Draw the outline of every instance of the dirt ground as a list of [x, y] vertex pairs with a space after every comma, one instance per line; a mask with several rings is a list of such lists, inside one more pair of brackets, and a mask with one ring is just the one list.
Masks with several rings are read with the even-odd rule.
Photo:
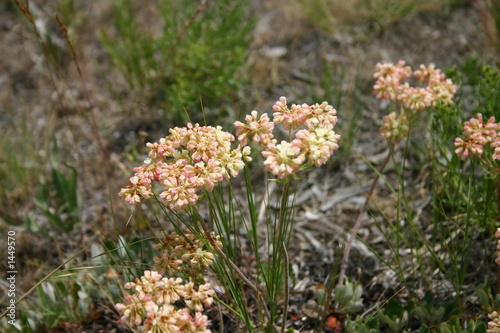
[[[113, 234], [130, 234], [130, 226], [125, 225], [132, 210], [116, 196], [130, 174], [131, 166], [138, 162], [125, 159], [124, 153], [133, 150], [143, 153], [146, 140], [155, 140], [165, 134], [167, 129], [157, 124], [155, 115], [128, 91], [126, 83], [116, 71], [110, 70], [112, 65], [98, 38], [99, 30], [109, 26], [110, 4], [105, 0], [87, 2], [73, 19], [78, 21], [78, 30], [68, 31], [78, 58], [78, 68], [72, 60], [70, 48], [66, 45], [55, 20], [51, 2], [31, 2], [31, 10], [44, 20], [38, 22], [41, 33], [44, 28], [60, 48], [56, 60], [44, 57], [40, 44], [12, 2], [1, 2], [0, 10], [0, 130], [7, 134], [30, 133], [26, 138], [12, 138], [13, 145], [2, 154], [7, 159], [19, 149], [38, 152], [22, 163], [33, 165], [29, 184], [35, 188], [37, 168], [43, 173], [50, 169], [47, 162], [52, 136], [58, 141], [60, 159], [79, 170], [82, 213], [82, 224], [68, 235], [55, 235], [50, 239], [18, 228], [17, 260], [21, 265], [17, 291], [21, 294], [32, 286], [34, 280], [60, 264], [62, 258], [76, 252], [99, 230]], [[374, 163], [380, 163], [388, 148], [378, 133], [380, 121], [385, 113], [384, 104], [371, 97], [372, 75], [376, 62], [404, 60], [413, 67], [434, 62], [439, 69], [462, 64], [468, 59], [477, 57], [490, 64], [500, 60], [487, 34], [479, 11], [471, 5], [419, 12], [403, 17], [396, 17], [386, 24], [339, 25], [327, 31], [318, 27], [290, 0], [269, 1], [253, 0], [251, 8], [259, 18], [256, 24], [246, 72], [252, 83], [251, 108], [266, 112], [281, 95], [295, 102], [315, 103], [311, 96], [323, 96], [338, 110], [340, 134], [356, 124], [350, 139], [354, 150], [362, 153]], [[300, 319], [315, 309], [309, 301], [313, 290], [331, 271], [358, 213], [374, 174], [361, 159], [341, 148], [330, 165], [320, 170], [311, 172], [299, 191], [292, 255], [298, 274], [290, 311], [297, 314], [296, 327], [307, 331], [308, 321]], [[398, 282], [362, 242], [355, 242], [348, 273], [361, 281], [366, 290], [365, 298], [376, 301], [382, 296], [396, 293]], [[15, 218], [36, 210], [27, 190], [17, 189], [11, 181], [11, 193], [1, 205], [0, 212]], [[96, 308], [96, 320], [84, 324], [84, 332], [120, 332], [115, 314], [100, 305]], [[371, 219], [365, 219], [359, 234], [373, 248], [384, 249], [383, 238]], [[411, 185], [420, 207], [425, 211], [428, 195], [424, 187], [426, 169], [415, 173]], [[331, 70], [340, 94], [329, 99], [320, 82], [326, 67]], [[373, 194], [380, 207], [390, 216], [394, 201], [385, 195], [382, 187]], [[59, 331], [78, 332], [83, 328], [69, 325]], [[0, 218], [2, 229], [11, 228]], [[26, 149], [23, 140], [33, 140]]]

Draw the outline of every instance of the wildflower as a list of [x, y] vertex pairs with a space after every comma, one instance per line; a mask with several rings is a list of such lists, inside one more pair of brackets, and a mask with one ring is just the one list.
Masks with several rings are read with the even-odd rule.
[[137, 174], [129, 179], [131, 184], [121, 190], [118, 195], [124, 198], [125, 201], [131, 204], [136, 204], [140, 202], [142, 198], [147, 199], [151, 196], [151, 179], [144, 177], [139, 177]]
[[172, 155], [175, 150], [175, 146], [177, 145], [171, 145], [171, 142], [164, 138], [162, 138], [159, 142], [151, 143], [148, 142], [146, 145], [150, 150], [148, 154], [148, 156], [152, 159], [159, 159], [167, 157]]
[[476, 141], [473, 137], [469, 137], [464, 140], [460, 138], [456, 138], [454, 144], [456, 148], [455, 153], [464, 160], [465, 159], [471, 158], [474, 156], [480, 157], [483, 152], [483, 146]]
[[210, 159], [217, 157], [218, 147], [216, 138], [212, 129], [205, 126], [201, 127], [197, 124], [194, 126], [188, 123], [188, 128], [193, 129], [190, 133], [189, 140], [185, 146], [190, 150], [192, 159], [196, 163], [202, 161], [206, 162]]
[[135, 283], [130, 282], [125, 284], [125, 289], [134, 289], [138, 295], [139, 299], [143, 300], [146, 296], [146, 294], [151, 294], [158, 284], [162, 277], [162, 276], [155, 271], [150, 271], [148, 269], [140, 279], [136, 279]]
[[496, 311], [495, 311], [488, 315], [488, 316], [491, 320], [492, 321], [488, 322], [488, 327], [487, 332], [490, 333], [500, 333], [500, 314]]
[[402, 92], [398, 97], [399, 101], [403, 103], [404, 107], [411, 110], [419, 111], [423, 109], [432, 105], [433, 101], [433, 97], [431, 93], [427, 89], [418, 87], [417, 88], [413, 87], [409, 87]]
[[495, 259], [495, 263], [496, 261], [497, 265], [500, 265], [500, 228], [497, 228], [496, 232], [495, 233], [495, 237], [497, 240], [497, 247], [496, 245], [497, 254], [496, 252], [497, 258]]
[[438, 82], [443, 80], [444, 78], [445, 80], [445, 75], [442, 73], [440, 69], [436, 69], [434, 64], [430, 64], [429, 66], [420, 65], [419, 69], [414, 72], [413, 74], [416, 79], [423, 82], [428, 83]]
[[114, 306], [121, 315], [121, 321], [128, 324], [133, 325], [139, 325], [142, 323], [142, 319], [146, 314], [143, 302], [139, 298], [135, 293], [134, 295], [130, 295], [126, 296], [124, 300], [125, 304], [119, 303]]
[[389, 142], [398, 142], [408, 135], [409, 127], [409, 122], [407, 118], [404, 114], [398, 114], [395, 112], [393, 112], [388, 115], [384, 116], [383, 120], [383, 124], [381, 128], [381, 133], [384, 138]]
[[172, 304], [179, 300], [180, 300], [179, 289], [182, 284], [183, 280], [180, 278], [166, 278], [165, 276], [152, 292], [155, 300], [159, 303], [165, 303]]
[[[196, 289], [193, 282], [183, 283], [182, 278], [164, 278], [155, 271], [145, 271], [142, 277], [126, 284], [124, 288], [132, 290], [133, 294], [127, 295], [124, 300], [124, 304], [119, 303], [115, 306], [121, 316], [121, 321], [132, 326], [138, 326], [142, 332], [196, 332], [209, 333], [210, 331], [207, 327], [209, 323], [208, 318], [201, 313], [205, 307], [212, 304], [215, 292], [208, 283], [200, 285]], [[185, 303], [187, 307], [180, 305]]]
[[177, 149], [182, 146], [186, 146], [190, 136], [190, 128], [188, 128], [190, 124], [189, 123], [187, 127], [183, 127], [181, 128], [177, 127], [169, 129], [169, 135], [167, 138], [171, 145], [176, 149]]
[[190, 314], [188, 309], [182, 309], [178, 311], [177, 318], [177, 323], [180, 328], [181, 332], [204, 333], [208, 333], [212, 332], [206, 328], [209, 322], [207, 317], [200, 312], [195, 313], [194, 317]]
[[173, 183], [177, 182], [180, 177], [186, 178], [185, 172], [187, 167], [189, 163], [188, 158], [183, 158], [179, 157], [172, 163], [164, 163], [159, 171], [160, 175], [159, 176], [159, 181], [166, 189]]
[[401, 85], [399, 78], [392, 76], [386, 77], [380, 77], [376, 82], [374, 86], [374, 93], [377, 99], [381, 99], [396, 100], [402, 91], [406, 90], [408, 86], [406, 85]]
[[[256, 111], [246, 116], [247, 125], [240, 122], [234, 123], [238, 127], [237, 135], [243, 146], [247, 144], [249, 137], [253, 137], [255, 142], [259, 143], [263, 149], [262, 154], [266, 159], [264, 163], [265, 168], [279, 178], [285, 178], [297, 172], [303, 167], [303, 163], [307, 160], [306, 166], [319, 166], [323, 165], [338, 147], [337, 141], [341, 137], [334, 132], [333, 127], [338, 123], [337, 111], [326, 102], [312, 105], [304, 104], [298, 105], [294, 104], [288, 107], [286, 98], [282, 96], [273, 106], [273, 123], [265, 114], [258, 120], [258, 115]], [[281, 125], [283, 129], [288, 130], [291, 137], [296, 129], [295, 138], [290, 142], [283, 139], [279, 145], [272, 132], [277, 125]], [[246, 159], [249, 152], [245, 152], [245, 147], [242, 152], [244, 158], [238, 157], [239, 161]]]
[[330, 105], [326, 102], [322, 102], [322, 104], [316, 104], [309, 107], [309, 114], [305, 121], [305, 125], [310, 128], [329, 126], [330, 125], [335, 126], [338, 121], [336, 114], [336, 110]]
[[214, 255], [213, 253], [206, 251], [201, 248], [198, 248], [194, 251], [192, 251], [185, 253], [181, 256], [182, 260], [189, 261], [190, 264], [203, 267], [207, 267], [211, 265], [213, 263]]
[[151, 162], [151, 159], [146, 159], [143, 166], [138, 167], [134, 168], [137, 177], [150, 179], [152, 181], [159, 181], [160, 179], [160, 175], [164, 166], [164, 164], [160, 162], [154, 163]]
[[164, 332], [180, 332], [179, 326], [177, 325], [176, 310], [172, 305], [166, 304], [159, 306], [152, 302], [146, 305], [147, 314], [147, 318], [144, 320], [144, 324], [141, 331], [146, 332], [157, 333]]
[[251, 151], [250, 147], [245, 147], [242, 149], [239, 145], [237, 148], [231, 151], [231, 152], [220, 157], [223, 178], [228, 179], [230, 178], [230, 175], [236, 177], [240, 170], [241, 170], [245, 167], [244, 161], [250, 161], [251, 159], [250, 155]]
[[440, 102], [446, 104], [453, 104], [453, 98], [457, 90], [457, 86], [449, 79], [446, 79], [439, 82], [430, 83], [427, 89], [432, 95], [432, 105], [434, 106]]
[[[160, 251], [160, 256], [154, 258], [155, 268], [160, 271], [171, 275], [175, 275], [180, 272], [190, 272], [192, 276], [202, 275], [204, 269], [212, 265], [214, 258], [214, 254], [204, 249], [204, 243], [197, 238], [189, 230], [185, 230], [183, 235], [173, 233], [165, 237], [163, 241], [155, 247]], [[215, 241], [217, 246], [222, 247], [217, 235], [212, 234], [212, 237]]]
[[266, 169], [279, 178], [283, 179], [299, 171], [302, 163], [304, 161], [304, 157], [299, 148], [286, 141], [282, 141], [281, 144], [270, 143], [267, 150], [263, 151], [262, 154], [266, 159], [264, 163]]
[[[394, 100], [403, 104], [405, 108], [418, 111], [426, 107], [435, 106], [439, 103], [452, 104], [457, 88], [443, 73], [432, 64], [427, 67], [421, 65], [419, 69], [413, 72], [409, 66], [404, 66], [405, 62], [401, 60], [395, 65], [390, 63], [386, 64], [377, 64], [374, 76], [376, 80], [374, 87], [374, 93], [376, 98], [383, 99]], [[402, 82], [413, 75], [419, 81], [427, 86], [421, 87], [411, 87], [408, 82]]]
[[391, 63], [378, 63], [376, 66], [376, 70], [373, 76], [376, 79], [391, 77], [395, 78], [397, 81], [404, 80], [412, 75], [411, 67], [405, 65], [405, 61], [399, 60], [397, 64], [395, 65]]
[[196, 311], [203, 311], [203, 305], [208, 306], [212, 305], [213, 299], [214, 294], [215, 296], [215, 292], [210, 286], [210, 284], [204, 284], [199, 286], [197, 291], [194, 288], [194, 284], [191, 282], [184, 285], [181, 293], [185, 300], [187, 307]]
[[490, 118], [484, 123], [482, 114], [479, 113], [475, 116], [478, 118], [472, 118], [465, 122], [464, 123], [464, 129], [461, 135], [473, 137], [475, 141], [483, 145], [487, 143], [492, 141], [497, 136], [498, 124], [495, 123], [495, 118], [493, 117]]
[[300, 149], [307, 157], [307, 164], [309, 165], [319, 167], [324, 164], [338, 147], [337, 141], [341, 137], [333, 132], [333, 126], [329, 124], [329, 126], [313, 128], [313, 130], [301, 130], [297, 132], [295, 136], [297, 138], [292, 141], [291, 145]]
[[186, 209], [190, 205], [194, 204], [197, 200], [198, 196], [196, 193], [196, 188], [191, 187], [187, 177], [184, 175], [177, 177], [170, 177], [166, 179], [163, 183], [167, 189], [160, 193], [160, 197], [167, 203], [170, 209], [179, 211]]
[[196, 312], [194, 317], [191, 323], [192, 324], [188, 331], [195, 332], [203, 333], [207, 333], [212, 332], [205, 327], [208, 325], [208, 317], [199, 312]]
[[270, 121], [269, 116], [266, 114], [261, 115], [259, 119], [257, 119], [258, 115], [257, 111], [253, 110], [250, 115], [245, 116], [246, 125], [240, 121], [236, 121], [234, 124], [237, 129], [236, 131], [236, 135], [242, 146], [247, 146], [248, 142], [248, 137], [252, 138], [254, 142], [261, 143], [265, 146], [274, 136], [272, 132], [274, 128], [274, 123]]
[[207, 163], [201, 161], [193, 165], [189, 165], [184, 168], [184, 175], [188, 178], [191, 185], [196, 188], [203, 188], [208, 191], [212, 191], [214, 186], [223, 179], [222, 169], [214, 159], [210, 159]]
[[287, 106], [287, 102], [285, 97], [281, 97], [279, 101], [274, 104], [273, 108], [274, 112], [273, 116], [273, 120], [275, 124], [281, 124], [284, 129], [291, 130], [297, 129], [299, 127], [304, 124], [310, 113], [310, 107], [306, 104], [299, 105], [293, 104], [291, 105], [290, 110]]
[[137, 172], [130, 180], [131, 184], [120, 191], [119, 195], [132, 204], [137, 204], [143, 199], [147, 199], [152, 195], [151, 182], [155, 181], [160, 183], [165, 188], [159, 195], [171, 210], [183, 210], [196, 203], [199, 197], [197, 193], [200, 190], [212, 191], [217, 183], [231, 176], [235, 177], [244, 166], [244, 160], [249, 160], [250, 148], [243, 149], [239, 146], [235, 149], [231, 149], [231, 142], [235, 140], [233, 135], [222, 130], [220, 126], [216, 127], [195, 125], [188, 123], [186, 127], [170, 129], [170, 135], [155, 143], [146, 144], [150, 149], [147, 159], [142, 166], [133, 169]]
[[491, 147], [494, 148], [494, 153], [492, 156], [493, 159], [496, 160], [500, 160], [500, 136], [497, 136], [493, 141], [491, 144]]

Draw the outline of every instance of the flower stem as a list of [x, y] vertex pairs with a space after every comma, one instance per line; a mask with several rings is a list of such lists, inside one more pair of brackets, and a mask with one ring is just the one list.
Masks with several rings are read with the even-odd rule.
[[499, 220], [500, 222], [500, 179], [498, 179], [497, 184], [497, 201], [498, 211], [499, 217], [498, 215], [497, 220]]
[[[212, 246], [218, 253], [231, 267], [240, 277], [256, 294], [259, 299], [264, 299], [262, 294], [255, 284], [252, 283], [236, 265], [217, 245], [210, 232], [203, 218], [198, 211], [194, 210], [194, 212], [201, 226], [206, 237]], [[279, 328], [272, 322], [271, 315], [269, 311], [265, 305], [264, 310], [267, 318], [272, 325], [276, 333], [280, 332]]]

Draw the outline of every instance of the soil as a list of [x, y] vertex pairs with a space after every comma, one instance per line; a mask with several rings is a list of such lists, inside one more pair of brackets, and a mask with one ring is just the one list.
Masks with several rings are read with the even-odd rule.
[[[19, 263], [18, 294], [24, 293], [41, 277], [89, 242], [97, 232], [113, 239], [119, 234], [131, 235], [131, 225], [126, 225], [132, 210], [115, 195], [130, 175], [130, 170], [144, 151], [145, 143], [165, 135], [166, 129], [151, 110], [131, 93], [124, 79], [117, 73], [99, 40], [99, 30], [110, 28], [111, 5], [106, 1], [90, 1], [72, 17], [78, 30], [68, 30], [73, 49], [67, 45], [55, 19], [55, 6], [50, 2], [30, 1], [30, 9], [35, 15], [39, 34], [50, 34], [51, 42], [58, 50], [53, 58], [45, 56], [47, 44], [41, 45], [13, 2], [0, 2], [0, 112], [0, 131], [20, 134], [23, 127], [30, 133], [28, 149], [37, 152], [33, 160], [23, 160], [24, 164], [32, 164], [31, 190], [13, 188], [0, 209], [0, 229], [14, 228], [17, 232], [17, 259]], [[371, 94], [373, 69], [377, 62], [404, 60], [413, 67], [434, 62], [438, 68], [458, 66], [475, 57], [486, 63], [498, 63], [499, 59], [490, 37], [485, 31], [484, 20], [477, 8], [469, 4], [425, 11], [394, 18], [383, 26], [374, 22], [359, 24], [341, 24], [328, 30], [319, 28], [292, 0], [253, 0], [251, 8], [258, 18], [255, 28], [246, 73], [253, 84], [247, 104], [259, 111], [268, 110], [280, 96], [287, 96], [288, 101], [314, 103], [313, 97], [325, 98], [337, 108], [339, 119], [338, 132], [348, 131], [351, 124], [357, 125], [349, 138], [353, 151], [361, 152], [379, 166], [388, 149], [378, 132], [380, 120], [386, 111], [384, 103], [374, 99]], [[295, 288], [291, 298], [290, 317], [294, 319], [294, 328], [307, 332], [317, 326], [315, 294], [338, 262], [345, 240], [357, 217], [374, 174], [361, 159], [341, 148], [334, 162], [321, 170], [311, 171], [299, 192], [294, 239], [290, 254], [295, 272]], [[7, 217], [20, 224], [23, 214], [34, 213], [42, 224], [47, 224], [31, 200], [40, 174], [51, 170], [47, 158], [51, 149], [49, 137], [54, 137], [59, 149], [59, 159], [78, 170], [83, 222], [70, 233], [44, 235], [7, 224]], [[372, 309], [380, 305], [378, 301], [396, 295], [403, 299], [407, 291], [399, 290], [399, 282], [362, 241], [355, 241], [347, 275], [361, 282], [365, 290], [363, 296]], [[117, 324], [118, 315], [105, 304], [96, 302], [90, 319], [80, 324], [64, 323], [53, 332], [125, 332], [125, 328]], [[427, 169], [412, 170], [409, 187], [424, 215], [429, 196], [425, 186]], [[381, 253], [386, 246], [383, 236], [372, 219], [366, 218], [358, 234], [363, 241]], [[372, 197], [387, 217], [394, 215], [394, 199], [387, 195], [387, 189], [380, 185]], [[322, 83], [325, 70], [330, 70], [337, 92], [333, 96]], [[23, 146], [21, 138], [12, 138], [12, 144], [5, 153], [7, 159]], [[72, 62], [72, 52], [76, 52], [78, 63]], [[86, 258], [82, 257], [76, 261], [82, 264]], [[324, 332], [337, 332], [327, 327]], [[149, 15], [146, 6], [142, 15]]]

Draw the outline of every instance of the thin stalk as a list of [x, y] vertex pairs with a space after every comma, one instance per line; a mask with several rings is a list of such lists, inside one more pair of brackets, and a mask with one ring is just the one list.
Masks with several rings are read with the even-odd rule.
[[[500, 180], [498, 180], [497, 183], [497, 200], [498, 212], [499, 216], [497, 218], [498, 221], [500, 221]], [[500, 290], [500, 266], [497, 265], [497, 290]]]
[[[210, 232], [205, 222], [197, 210], [193, 210], [194, 213], [198, 220], [207, 239], [215, 250], [231, 267], [240, 277], [256, 294], [259, 299], [264, 299], [262, 294], [255, 284], [252, 283], [234, 263], [217, 245]], [[276, 333], [280, 332], [279, 328], [272, 322], [270, 313], [266, 306], [263, 306], [267, 318], [271, 323]]]
[[497, 182], [497, 201], [498, 211], [499, 217], [498, 215], [497, 220], [499, 220], [500, 222], [500, 178]]
[[356, 237], [362, 221], [366, 213], [368, 204], [369, 204], [372, 195], [381, 173], [382, 173], [390, 159], [394, 146], [392, 143], [387, 155], [379, 169], [372, 183], [368, 193], [366, 194], [366, 198], [349, 237], [345, 248], [341, 264], [337, 286], [342, 286], [346, 271], [350, 253], [355, 236]]
[[166, 60], [168, 61], [172, 57], [185, 34], [187, 30], [196, 20], [198, 16], [202, 13], [206, 6], [211, 0], [202, 0], [196, 9], [196, 10], [190, 18], [184, 25], [181, 30], [178, 34], [169, 54], [167, 56]]
[[281, 333], [284, 333], [285, 331], [287, 315], [289, 298], [289, 287], [288, 289], [289, 281], [289, 260], [287, 251], [286, 246], [283, 242], [282, 244], [282, 248], [285, 267], [285, 272], [284, 295], [283, 316], [281, 328]]

